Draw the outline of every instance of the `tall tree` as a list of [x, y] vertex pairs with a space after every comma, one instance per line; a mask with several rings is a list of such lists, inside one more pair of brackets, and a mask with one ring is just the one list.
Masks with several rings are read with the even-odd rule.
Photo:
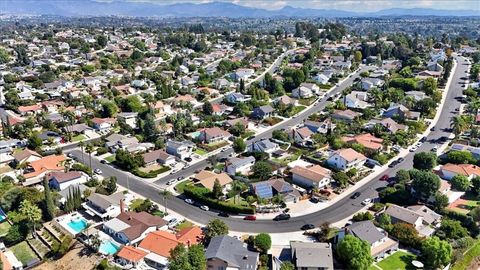
[[437, 164], [437, 157], [436, 153], [430, 152], [419, 152], [421, 153], [416, 153], [414, 156], [413, 163], [413, 167], [420, 170], [432, 170]]
[[20, 213], [25, 216], [28, 221], [32, 226], [33, 228], [32, 234], [36, 239], [36, 223], [40, 221], [42, 216], [42, 212], [40, 208], [37, 206], [33, 204], [28, 200], [23, 200], [20, 205]]
[[206, 229], [204, 235], [204, 241], [208, 246], [208, 244], [213, 237], [228, 234], [229, 230], [228, 226], [221, 220], [219, 219], [214, 219], [210, 221], [209, 221], [206, 227]]
[[48, 181], [46, 176], [45, 175], [43, 182], [44, 189], [44, 193], [45, 211], [46, 209], [45, 216], [46, 220], [49, 221], [53, 219], [55, 217], [56, 207], [53, 200], [50, 188], [48, 184]]
[[337, 249], [337, 253], [339, 257], [346, 265], [348, 269], [367, 270], [373, 262], [373, 259], [371, 255], [370, 246], [367, 242], [360, 239], [354, 236], [350, 235], [346, 235], [344, 239], [338, 244]]
[[421, 254], [426, 265], [427, 269], [431, 269], [442, 268], [449, 264], [452, 258], [452, 246], [446, 241], [441, 240], [437, 237], [433, 236], [435, 237], [430, 237], [423, 241], [421, 248]]
[[86, 151], [89, 155], [89, 166], [93, 171], [92, 164], [92, 154], [94, 150], [94, 148], [92, 144], [88, 144], [86, 147], [85, 151], [86, 149]]
[[162, 196], [164, 203], [164, 209], [165, 214], [168, 214], [168, 210], [167, 206], [168, 200], [172, 197], [172, 193], [166, 189], [165, 189], [161, 191], [160, 194]]

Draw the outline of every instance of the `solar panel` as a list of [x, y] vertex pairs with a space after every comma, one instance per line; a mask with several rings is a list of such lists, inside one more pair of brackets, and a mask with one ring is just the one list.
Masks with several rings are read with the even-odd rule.
[[256, 185], [255, 189], [257, 196], [259, 196], [261, 198], [269, 198], [273, 197], [272, 187], [269, 184], [265, 183], [261, 183], [257, 185]]

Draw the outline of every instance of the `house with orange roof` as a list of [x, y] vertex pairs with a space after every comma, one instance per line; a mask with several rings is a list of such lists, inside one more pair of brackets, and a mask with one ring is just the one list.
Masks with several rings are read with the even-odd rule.
[[156, 269], [163, 269], [168, 263], [168, 258], [170, 258], [170, 251], [180, 244], [182, 244], [188, 247], [192, 245], [200, 243], [202, 239], [202, 231], [198, 226], [194, 226], [182, 230], [176, 234], [161, 230], [149, 233], [145, 238], [138, 246], [138, 248], [148, 253], [144, 258], [144, 260], [147, 265]]
[[453, 164], [449, 163], [444, 165], [440, 168], [441, 176], [443, 179], [450, 180], [457, 175], [460, 175], [465, 176], [470, 179], [472, 179], [475, 177], [479, 177], [480, 175], [480, 167], [475, 165], [469, 164]]
[[42, 109], [40, 105], [36, 104], [32, 105], [26, 106], [19, 106], [17, 109], [18, 113], [23, 116], [30, 114], [36, 114], [36, 113], [41, 111]]
[[23, 170], [23, 175], [25, 179], [23, 183], [24, 186], [27, 186], [35, 184], [40, 183], [45, 175], [52, 172], [63, 172], [64, 168], [63, 164], [66, 159], [64, 155], [49, 155], [51, 156], [42, 157], [41, 159], [31, 162], [29, 162], [27, 168]]
[[375, 136], [369, 133], [359, 134], [361, 135], [351, 136], [346, 136], [342, 137], [342, 141], [349, 144], [358, 144], [362, 145], [365, 149], [372, 151], [379, 151], [383, 149], [383, 139], [375, 137]]
[[348, 170], [354, 168], [359, 168], [363, 166], [367, 159], [367, 157], [351, 148], [347, 148], [345, 149], [341, 149], [333, 152], [327, 160], [327, 164], [332, 167], [339, 170]]
[[93, 118], [92, 121], [94, 129], [98, 131], [107, 131], [111, 129], [116, 122], [116, 119], [112, 118]]
[[144, 257], [149, 254], [148, 253], [142, 249], [131, 246], [123, 246], [117, 254], [116, 257], [115, 262], [120, 265], [126, 268], [127, 268], [128, 265], [129, 267], [134, 269], [138, 266], [144, 262]]

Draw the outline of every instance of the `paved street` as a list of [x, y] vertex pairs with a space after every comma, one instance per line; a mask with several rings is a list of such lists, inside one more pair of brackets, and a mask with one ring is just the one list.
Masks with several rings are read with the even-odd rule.
[[[287, 221], [276, 222], [269, 220], [245, 221], [238, 218], [222, 218], [233, 231], [256, 232], [266, 231], [274, 233], [297, 231], [306, 223], [319, 224], [326, 222], [332, 223], [345, 218], [351, 215], [363, 207], [361, 203], [363, 199], [377, 197], [376, 189], [386, 184], [375, 179], [360, 187], [348, 190], [351, 192], [358, 191], [363, 194], [354, 201], [347, 196], [334, 204], [317, 212], [299, 217], [295, 217]], [[116, 176], [120, 185], [128, 187], [135, 192], [163, 205], [163, 200], [158, 193], [161, 185], [165, 184], [168, 180], [173, 178], [190, 176], [197, 170], [202, 169], [207, 165], [205, 160], [197, 163], [186, 169], [158, 180], [154, 183], [148, 183], [148, 180], [141, 180], [136, 177], [130, 177], [127, 184], [127, 173], [104, 164], [93, 158], [92, 162], [93, 168], [100, 168], [105, 176]], [[452, 80], [451, 87], [441, 112], [440, 120], [436, 126], [436, 130], [430, 133], [427, 141], [433, 140], [450, 134], [443, 129], [450, 128], [450, 118], [455, 115], [455, 110], [461, 104], [454, 98], [462, 94], [461, 77], [465, 76], [468, 65], [464, 58], [458, 57], [458, 64]], [[217, 217], [216, 213], [203, 211], [198, 208], [185, 203], [179, 197], [168, 200], [168, 208], [196, 222], [204, 224], [210, 220]], [[363, 69], [362, 69], [341, 84], [314, 106], [304, 111], [297, 117], [287, 120], [275, 127], [276, 130], [299, 124], [311, 114], [323, 110], [327, 104], [326, 100], [329, 96], [337, 94], [350, 85]], [[405, 157], [405, 161], [394, 168], [387, 169], [384, 173], [392, 176], [400, 169], [408, 169], [412, 167], [413, 153], [410, 153]], [[257, 135], [252, 141], [271, 137], [273, 129]], [[418, 151], [428, 151], [436, 144], [428, 142], [422, 145]], [[71, 153], [81, 160], [81, 151], [72, 149]], [[229, 149], [220, 155], [224, 156], [230, 154], [233, 150]], [[88, 162], [88, 156], [85, 154], [85, 161]]]

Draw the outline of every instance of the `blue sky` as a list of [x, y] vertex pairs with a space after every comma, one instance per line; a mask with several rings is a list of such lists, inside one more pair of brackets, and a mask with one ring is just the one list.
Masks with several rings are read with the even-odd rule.
[[[463, 9], [466, 10], [480, 10], [480, 0], [395, 0], [215, 0], [216, 1], [230, 2], [245, 6], [269, 9], [279, 9], [287, 5], [298, 7], [324, 9], [335, 9], [364, 12], [365, 11], [374, 11], [392, 8], [429, 8], [455, 10]], [[186, 2], [197, 3], [213, 2], [214, 0], [124, 0], [125, 1], [134, 1], [151, 2], [161, 4], [166, 4]], [[111, 0], [102, 0], [105, 1], [113, 1]]]

